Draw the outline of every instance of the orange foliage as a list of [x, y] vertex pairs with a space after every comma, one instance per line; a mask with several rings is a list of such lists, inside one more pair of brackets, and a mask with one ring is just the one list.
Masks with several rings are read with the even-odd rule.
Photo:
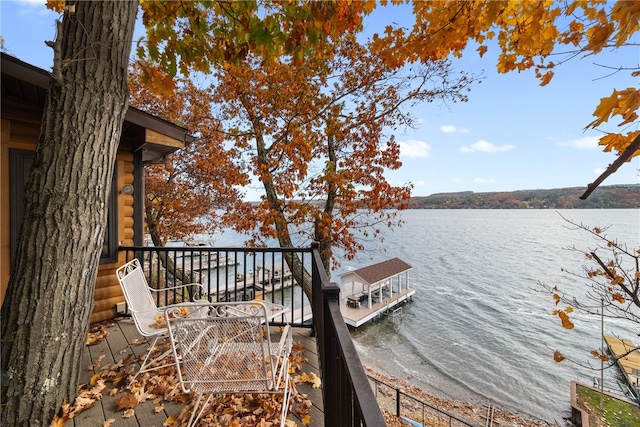
[[553, 315], [557, 315], [560, 318], [562, 326], [567, 329], [573, 329], [574, 325], [571, 321], [567, 313], [570, 313], [574, 310], [570, 307], [567, 307], [563, 310], [554, 310]]
[[345, 0], [337, 0], [317, 2], [291, 1], [275, 1], [212, 2], [201, 0], [186, 2], [166, 2], [142, 1], [143, 22], [147, 30], [146, 41], [138, 45], [138, 56], [155, 62], [172, 75], [181, 74], [186, 75], [191, 71], [209, 72], [215, 63], [242, 61], [250, 53], [256, 54], [268, 61], [283, 54], [289, 55], [297, 63], [302, 63], [303, 59], [318, 55], [322, 50], [323, 44], [331, 40], [337, 40], [344, 33], [361, 27], [363, 14], [369, 13], [376, 3]]
[[[551, 294], [556, 306], [561, 302], [567, 305], [564, 309], [556, 309], [551, 313], [558, 317], [563, 327], [567, 329], [573, 329], [574, 325], [569, 316], [574, 310], [602, 318], [613, 318], [626, 321], [637, 326], [638, 318], [635, 311], [640, 307], [640, 249], [634, 249], [609, 238], [606, 234], [607, 228], [597, 227], [591, 227], [573, 222], [563, 217], [570, 224], [577, 229], [590, 234], [597, 243], [596, 248], [590, 248], [588, 253], [574, 247], [567, 248], [573, 252], [585, 254], [586, 263], [595, 264], [596, 268], [583, 264], [581, 274], [563, 268], [562, 271], [576, 279], [586, 279], [587, 283], [584, 294], [579, 297], [561, 294], [558, 286], [549, 287], [543, 286]], [[609, 362], [609, 357], [600, 350], [592, 350], [591, 355], [605, 362]], [[557, 350], [553, 358], [560, 362], [564, 357]], [[602, 251], [609, 254], [610, 259], [603, 259]]]
[[[197, 233], [212, 232], [219, 226], [215, 210], [238, 197], [237, 186], [246, 184], [246, 175], [233, 164], [234, 150], [226, 148], [219, 130], [220, 124], [210, 111], [211, 97], [207, 90], [200, 89], [192, 82], [186, 79], [177, 79], [175, 92], [170, 96], [165, 93], [151, 92], [141, 80], [142, 72], [135, 64], [129, 77], [129, 84], [132, 98], [131, 104], [148, 112], [185, 127], [197, 135], [196, 140], [177, 152], [166, 157], [164, 163], [146, 165], [145, 170], [145, 197], [146, 224], [156, 245], [164, 245], [168, 239], [178, 239]], [[155, 74], [164, 74], [156, 69]]]
[[590, 352], [593, 357], [596, 358], [600, 359], [602, 362], [606, 362], [610, 360], [610, 358], [605, 354], [597, 350], [591, 350]]
[[[384, 170], [399, 167], [396, 142], [389, 138], [387, 152], [380, 149], [384, 144], [379, 135], [381, 127], [373, 118], [391, 94], [377, 86], [376, 77], [354, 60], [363, 53], [352, 46], [351, 52], [337, 50], [335, 44], [362, 29], [362, 18], [377, 6], [375, 1], [336, 0], [323, 2], [142, 2], [143, 21], [147, 29], [147, 39], [137, 47], [139, 56], [164, 71], [145, 65], [145, 74], [166, 87], [173, 76], [196, 71], [207, 73], [222, 69], [223, 86], [241, 106], [221, 107], [227, 117], [235, 115], [241, 118], [236, 129], [230, 129], [237, 149], [253, 149], [255, 156], [244, 158], [251, 173], [268, 187], [260, 212], [252, 218], [240, 214], [233, 218], [240, 228], [249, 228], [256, 224], [264, 237], [291, 238], [283, 225], [289, 221], [293, 225], [312, 222], [320, 236], [349, 248], [359, 248], [349, 231], [356, 201], [367, 201], [367, 207], [378, 213], [395, 203], [403, 204], [410, 188], [392, 194], [391, 187], [375, 184]], [[383, 32], [374, 35], [367, 60], [384, 72], [394, 72], [409, 63], [420, 62], [431, 65], [451, 56], [459, 57], [470, 42], [477, 43], [480, 57], [488, 50], [490, 41], [495, 41], [501, 51], [496, 65], [499, 72], [521, 71], [532, 68], [543, 86], [551, 80], [558, 65], [580, 53], [584, 55], [596, 54], [608, 47], [621, 48], [630, 44], [632, 36], [638, 32], [639, 2], [618, 1], [522, 2], [481, 0], [429, 2], [414, 0], [412, 4], [415, 25], [408, 30], [389, 23]], [[627, 88], [602, 99], [588, 127], [595, 127], [615, 116], [621, 116], [620, 126], [637, 123], [640, 100], [638, 88]], [[360, 72], [341, 75], [343, 88], [350, 87], [355, 93], [376, 92], [366, 103], [353, 100], [353, 110], [347, 113], [351, 119], [374, 124], [371, 130], [346, 123], [338, 106], [342, 95], [328, 96], [330, 74], [318, 72], [318, 66], [334, 67], [339, 60]], [[360, 145], [349, 154], [349, 164], [362, 164], [364, 156], [377, 159], [367, 167], [344, 168], [344, 159], [333, 162], [327, 149], [316, 143], [333, 137], [341, 154], [350, 138], [372, 138], [369, 146]], [[599, 143], [607, 150], [622, 152], [638, 132], [605, 135]], [[331, 233], [326, 227], [333, 208], [349, 204], [353, 209], [338, 216], [344, 218], [342, 225], [334, 222]], [[336, 193], [331, 206], [308, 208], [309, 202], [329, 193]], [[573, 51], [556, 63], [549, 56], [565, 45]], [[265, 225], [274, 215], [282, 218], [273, 227]], [[369, 230], [365, 237], [375, 236], [377, 232]], [[235, 212], [250, 210], [242, 205]], [[381, 5], [404, 3], [395, 0]]]
[[[431, 63], [453, 56], [459, 58], [469, 43], [477, 43], [480, 57], [488, 50], [490, 41], [495, 41], [501, 51], [496, 65], [499, 72], [521, 71], [532, 68], [543, 86], [553, 78], [555, 68], [563, 62], [580, 55], [594, 55], [609, 47], [617, 49], [632, 45], [631, 39], [639, 30], [640, 7], [638, 3], [621, 0], [613, 2], [587, 1], [553, 2], [546, 1], [514, 2], [506, 0], [488, 2], [483, 0], [429, 2], [414, 0], [412, 4], [415, 23], [409, 30], [390, 23], [381, 33], [374, 35], [371, 53], [384, 61], [384, 67], [396, 69], [414, 62]], [[335, 0], [320, 2], [213, 2], [203, 1], [181, 2], [142, 2], [143, 22], [147, 29], [146, 40], [138, 45], [138, 56], [166, 72], [161, 74], [152, 66], [145, 66], [144, 72], [157, 86], [170, 87], [172, 77], [178, 74], [187, 75], [192, 71], [210, 73], [220, 64], [234, 67], [253, 56], [259, 57], [262, 65], [276, 63], [284, 56], [291, 65], [303, 66], [320, 58], [330, 60], [335, 54], [330, 44], [362, 28], [362, 18], [377, 6], [375, 1]], [[594, 113], [595, 119], [586, 127], [596, 127], [616, 116], [621, 116], [620, 125], [637, 123], [640, 93], [637, 87], [614, 91], [610, 96], [602, 98]], [[621, 153], [631, 142], [638, 132], [621, 133], [604, 135], [600, 143], [606, 151], [615, 150]], [[572, 50], [555, 63], [548, 58], [566, 46]], [[383, 1], [381, 5], [405, 3], [400, 0]], [[62, 2], [49, 0], [49, 7], [55, 7]], [[296, 131], [295, 126], [303, 123], [291, 123], [291, 132]], [[294, 188], [284, 194], [296, 194]], [[303, 125], [297, 131], [306, 132]]]
[[413, 118], [402, 108], [405, 104], [442, 99], [451, 101], [466, 100], [465, 92], [473, 77], [450, 78], [448, 63], [440, 61], [399, 76], [399, 71], [389, 67], [351, 35], [345, 36], [338, 42], [326, 45], [325, 53], [333, 59], [311, 58], [300, 64], [287, 60], [267, 62], [251, 55], [241, 62], [223, 64], [217, 77], [216, 99], [227, 134], [237, 148], [245, 151], [245, 163], [263, 187], [264, 195], [258, 205], [239, 204], [228, 214], [229, 224], [238, 230], [254, 232], [254, 242], [264, 242], [264, 238], [277, 237], [282, 246], [292, 246], [294, 233], [305, 242], [315, 240], [321, 242], [321, 252], [327, 268], [332, 255], [332, 248], [341, 248], [349, 258], [362, 248], [361, 238], [377, 238], [385, 227], [397, 224], [395, 208], [406, 208], [410, 195], [411, 185], [392, 186], [385, 178], [385, 171], [400, 168], [399, 147], [393, 137], [386, 134], [387, 129], [414, 125]]
[[64, 9], [65, 4], [65, 0], [47, 0], [46, 3], [46, 7], [51, 10], [61, 13]]
[[554, 353], [554, 361], [557, 363], [562, 362], [564, 359], [565, 361], [565, 356], [560, 353], [560, 352], [556, 350]]

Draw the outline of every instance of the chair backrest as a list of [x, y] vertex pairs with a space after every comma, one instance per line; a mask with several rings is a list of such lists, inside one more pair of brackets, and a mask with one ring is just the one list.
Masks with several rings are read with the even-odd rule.
[[127, 303], [128, 308], [131, 314], [138, 331], [145, 336], [151, 336], [166, 332], [166, 327], [157, 327], [156, 316], [163, 316], [163, 312], [159, 309], [155, 303], [140, 263], [136, 257], [133, 260], [120, 267], [116, 270], [116, 274]]
[[231, 302], [229, 303], [212, 303], [200, 305], [208, 308], [199, 312], [207, 312], [206, 316], [197, 318], [189, 317], [172, 317], [169, 311], [165, 314], [174, 351], [174, 359], [183, 369], [177, 369], [182, 390], [186, 392], [220, 393], [231, 392], [258, 393], [273, 391], [279, 362], [277, 357], [273, 357], [269, 334], [263, 334], [263, 325], [268, 325], [265, 305], [258, 302]]

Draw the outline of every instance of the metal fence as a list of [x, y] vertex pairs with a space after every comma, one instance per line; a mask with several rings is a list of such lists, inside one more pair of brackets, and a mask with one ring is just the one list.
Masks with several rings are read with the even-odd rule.
[[[198, 283], [204, 286], [206, 294], [205, 298], [212, 302], [221, 301], [244, 301], [259, 299], [284, 305], [290, 309], [284, 317], [275, 319], [274, 323], [289, 323], [295, 326], [311, 327], [312, 316], [311, 304], [298, 283], [303, 274], [303, 270], [311, 271], [311, 248], [233, 248], [185, 247], [121, 247], [126, 253], [127, 261], [138, 257], [152, 288], [161, 289], [183, 284]], [[164, 305], [179, 302], [181, 295], [157, 293], [158, 305]], [[295, 257], [299, 262], [288, 264], [286, 257]]]
[[349, 331], [340, 311], [339, 288], [335, 283], [330, 283], [321, 262], [319, 252], [315, 243], [313, 254], [315, 261], [313, 265], [313, 308], [321, 372], [323, 383], [323, 396], [325, 408], [325, 426], [354, 427], [358, 426], [375, 427], [386, 427], [386, 423], [356, 350]]
[[405, 419], [409, 424], [436, 427], [448, 427], [461, 426], [476, 427], [476, 425], [447, 412], [427, 402], [421, 400], [404, 392], [399, 388], [391, 385], [375, 377], [368, 376], [378, 403], [381, 408], [397, 416]]

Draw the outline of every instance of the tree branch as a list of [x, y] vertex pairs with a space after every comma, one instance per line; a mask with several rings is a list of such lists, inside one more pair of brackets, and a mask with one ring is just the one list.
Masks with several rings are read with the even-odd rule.
[[640, 133], [625, 150], [622, 154], [620, 154], [616, 160], [592, 183], [588, 185], [587, 189], [583, 195], [579, 197], [582, 200], [586, 200], [593, 191], [610, 175], [616, 172], [619, 167], [628, 160], [638, 151], [640, 151]]

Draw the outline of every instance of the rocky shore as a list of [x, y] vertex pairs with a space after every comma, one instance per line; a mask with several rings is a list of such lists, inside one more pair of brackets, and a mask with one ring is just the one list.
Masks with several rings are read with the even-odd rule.
[[[405, 381], [387, 376], [365, 366], [366, 372], [371, 376], [401, 390], [405, 393], [450, 414], [475, 426], [482, 426], [486, 425], [489, 410], [488, 406], [480, 407], [468, 403], [440, 398], [425, 392], [413, 386]], [[420, 423], [424, 420], [426, 425], [436, 427], [449, 426], [449, 418], [436, 411], [430, 410], [423, 411], [422, 405], [417, 402], [409, 399], [402, 401], [402, 416], [408, 416]], [[506, 412], [498, 408], [493, 409], [493, 426], [506, 427], [543, 427], [558, 426], [541, 420], [526, 419], [521, 416]], [[395, 392], [387, 387], [382, 386], [377, 388], [377, 397], [389, 427], [405, 427], [409, 424], [395, 416]], [[458, 423], [454, 425], [462, 425]]]

